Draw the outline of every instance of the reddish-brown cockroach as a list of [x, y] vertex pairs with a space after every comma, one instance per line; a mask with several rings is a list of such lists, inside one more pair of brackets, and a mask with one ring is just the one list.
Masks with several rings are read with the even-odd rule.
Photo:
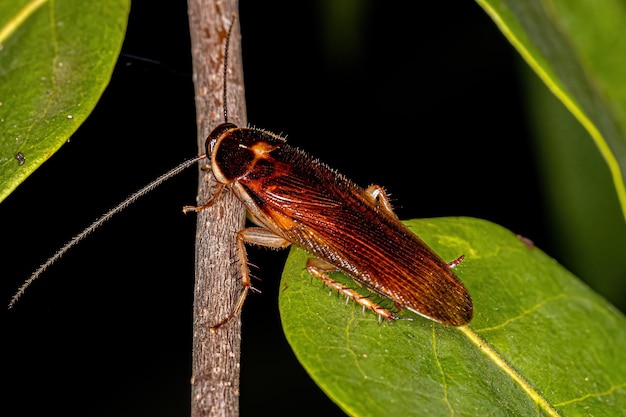
[[[224, 102], [225, 122], [211, 131], [206, 142], [206, 154], [210, 159], [210, 167], [218, 183], [211, 200], [202, 206], [183, 208], [185, 212], [207, 209], [219, 198], [224, 188], [231, 189], [247, 209], [253, 221], [262, 227], [250, 227], [237, 232], [237, 250], [243, 289], [237, 305], [230, 315], [214, 326], [213, 330], [226, 323], [240, 312], [251, 285], [248, 268], [245, 243], [284, 249], [293, 243], [316, 256], [307, 261], [307, 270], [331, 288], [390, 322], [398, 317], [393, 312], [330, 277], [329, 272], [342, 271], [374, 293], [392, 300], [397, 308], [406, 309], [446, 325], [459, 326], [467, 324], [473, 317], [473, 305], [468, 291], [451, 270], [464, 258], [462, 256], [447, 264], [395, 216], [384, 189], [375, 185], [364, 189], [304, 152], [287, 144], [283, 137], [260, 129], [239, 127], [228, 122], [227, 107]], [[169, 172], [134, 194], [73, 239], [36, 271], [20, 288], [11, 301], [11, 307], [30, 283], [72, 246], [115, 214], [172, 176], [206, 156], [201, 155]], [[224, 76], [227, 68], [229, 32], [225, 48]]]
[[227, 122], [217, 127], [207, 138], [207, 155], [211, 155], [211, 168], [218, 182], [214, 196], [205, 206], [186, 208], [195, 211], [211, 207], [226, 186], [233, 191], [246, 207], [254, 222], [262, 226], [242, 229], [237, 235], [237, 248], [242, 270], [244, 288], [237, 308], [226, 321], [240, 310], [250, 286], [246, 261], [245, 242], [279, 249], [295, 244], [316, 256], [307, 261], [307, 270], [327, 285], [389, 321], [397, 318], [392, 312], [331, 278], [328, 273], [334, 271], [342, 271], [375, 293], [390, 298], [398, 308], [405, 308], [436, 321], [455, 326], [467, 324], [472, 319], [473, 309], [471, 299], [467, 290], [451, 270], [463, 257], [447, 264], [395, 216], [384, 190], [376, 185], [363, 189], [324, 164], [286, 143], [284, 138], [263, 130], [251, 128], [241, 128]]

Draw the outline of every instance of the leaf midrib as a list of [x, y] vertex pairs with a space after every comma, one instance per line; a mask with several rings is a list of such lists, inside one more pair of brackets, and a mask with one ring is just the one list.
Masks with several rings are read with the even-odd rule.
[[33, 0], [25, 5], [21, 10], [10, 19], [7, 22], [0, 30], [0, 44], [4, 44], [9, 37], [38, 9], [50, 0]]
[[498, 367], [514, 381], [517, 385], [521, 387], [536, 404], [550, 416], [555, 417], [561, 416], [550, 403], [503, 358], [489, 343], [482, 338], [468, 326], [456, 327], [462, 334], [494, 363]]

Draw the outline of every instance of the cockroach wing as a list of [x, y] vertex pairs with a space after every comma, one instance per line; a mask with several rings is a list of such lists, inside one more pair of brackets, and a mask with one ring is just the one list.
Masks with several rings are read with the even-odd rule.
[[[449, 325], [458, 326], [467, 324], [473, 317], [473, 305], [468, 291], [452, 271], [449, 265], [395, 217], [374, 200], [366, 191], [332, 169], [297, 149], [282, 143], [255, 160], [246, 173], [237, 179], [235, 191], [247, 201], [248, 208], [257, 221], [272, 231], [333, 265], [373, 291], [390, 299], [400, 308], [406, 308], [433, 320]], [[264, 131], [256, 131], [257, 141], [264, 144]]]

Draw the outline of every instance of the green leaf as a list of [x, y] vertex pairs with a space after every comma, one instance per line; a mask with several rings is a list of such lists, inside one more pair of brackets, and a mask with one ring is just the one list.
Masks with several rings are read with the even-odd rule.
[[75, 0], [0, 0], [0, 201], [7, 197], [21, 182], [61, 147], [92, 111], [109, 81], [123, 41], [130, 4], [128, 0], [85, 1]]
[[626, 410], [626, 317], [539, 249], [500, 226], [474, 218], [441, 218], [411, 221], [406, 224], [445, 259], [454, 259], [462, 253], [467, 257], [455, 270], [472, 294], [476, 315], [468, 327], [447, 327], [405, 311], [400, 315], [414, 320], [379, 324], [373, 313], [362, 314], [361, 308], [329, 294], [319, 281], [310, 277], [305, 268], [307, 253], [292, 248], [281, 282], [280, 308], [285, 334], [300, 362], [321, 388], [348, 414], [362, 416], [413, 415], [444, 416], [615, 415], [615, 410]]
[[545, 87], [530, 70], [526, 69], [523, 73], [523, 89], [528, 101], [528, 112], [535, 149], [546, 203], [547, 218], [545, 224], [552, 237], [552, 242], [558, 242], [552, 255], [624, 312], [626, 308], [626, 281], [623, 276], [626, 269], [626, 259], [623, 255], [626, 244], [626, 226], [606, 163], [597, 151], [592, 141], [588, 140], [588, 134], [566, 109]]
[[548, 87], [580, 122], [590, 135], [608, 165], [622, 209], [622, 214], [626, 219], [626, 190], [624, 182], [626, 167], [626, 81], [624, 75], [626, 67], [626, 38], [623, 34], [623, 29], [626, 25], [626, 8], [622, 0], [580, 1], [575, 2], [555, 1], [477, 0], [498, 26], [503, 33]]

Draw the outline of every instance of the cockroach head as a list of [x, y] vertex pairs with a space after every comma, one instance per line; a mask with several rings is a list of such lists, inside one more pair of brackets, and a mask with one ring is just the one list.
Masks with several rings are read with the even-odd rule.
[[235, 124], [227, 122], [219, 125], [209, 134], [207, 138], [205, 144], [207, 157], [213, 154], [213, 151], [218, 140], [223, 134], [232, 129], [237, 128]]

